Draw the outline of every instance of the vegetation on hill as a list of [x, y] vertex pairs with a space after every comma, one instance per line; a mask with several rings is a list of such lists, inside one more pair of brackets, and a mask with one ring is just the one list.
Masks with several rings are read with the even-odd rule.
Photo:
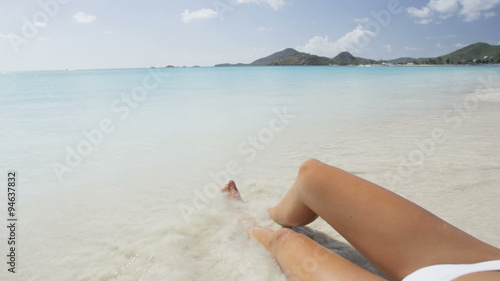
[[436, 58], [438, 63], [454, 64], [469, 63], [500, 63], [500, 46], [493, 46], [486, 43], [475, 43], [444, 56]]
[[376, 62], [372, 60], [356, 57], [348, 52], [343, 52], [334, 58], [329, 58], [296, 51], [296, 50], [289, 48], [284, 50], [263, 58], [257, 60], [249, 64], [219, 64], [215, 66], [295, 66], [302, 66], [307, 65], [311, 66], [330, 65], [348, 65], [371, 64], [375, 64]]
[[331, 60], [331, 64], [338, 65], [350, 65], [369, 64], [373, 64], [377, 63], [376, 61], [353, 56], [353, 55], [348, 52], [341, 52], [341, 53], [332, 59]]
[[406, 64], [411, 63], [416, 64], [423, 63], [429, 60], [429, 58], [416, 58], [406, 57], [403, 57], [399, 58], [385, 61], [386, 63], [397, 64]]
[[306, 54], [305, 53], [301, 53], [301, 54], [294, 56], [283, 58], [273, 62], [268, 65], [276, 66], [295, 65], [329, 65], [331, 60], [329, 58]]
[[259, 59], [251, 63], [250, 65], [255, 66], [264, 66], [273, 65], [273, 63], [277, 62], [277, 61], [293, 57], [304, 55], [306, 55], [305, 53], [301, 53], [291, 48], [288, 48], [284, 50], [273, 54], [264, 58]]
[[407, 57], [384, 61], [377, 61], [353, 56], [348, 52], [342, 52], [334, 58], [330, 58], [299, 52], [291, 48], [286, 49], [255, 61], [249, 64], [220, 64], [215, 66], [279, 66], [302, 65], [309, 65], [313, 66], [320, 65], [349, 65], [372, 64], [454, 64], [479, 64], [500, 63], [500, 46], [493, 46], [486, 43], [477, 43], [468, 46], [446, 55], [435, 58], [411, 58]]
[[485, 64], [500, 63], [500, 46], [493, 46], [486, 43], [476, 43], [465, 47], [446, 55], [435, 58], [420, 58], [416, 59], [412, 58], [401, 58], [394, 60], [387, 61], [390, 63], [399, 64], [413, 63], [414, 64], [429, 64], [433, 65], [454, 64]]

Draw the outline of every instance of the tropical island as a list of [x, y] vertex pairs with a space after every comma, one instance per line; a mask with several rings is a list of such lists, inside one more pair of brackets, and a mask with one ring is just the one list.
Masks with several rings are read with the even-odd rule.
[[326, 57], [300, 52], [291, 48], [286, 49], [255, 61], [249, 64], [240, 63], [236, 64], [231, 64], [227, 63], [214, 65], [216, 67], [247, 66], [313, 66], [336, 65], [445, 65], [449, 64], [456, 65], [467, 64], [465, 65], [484, 64], [496, 64], [500, 63], [500, 46], [496, 46], [485, 43], [475, 43], [448, 54], [434, 58], [415, 58], [405, 57], [389, 60], [373, 60], [354, 56], [350, 53], [346, 51], [339, 54], [333, 58]]

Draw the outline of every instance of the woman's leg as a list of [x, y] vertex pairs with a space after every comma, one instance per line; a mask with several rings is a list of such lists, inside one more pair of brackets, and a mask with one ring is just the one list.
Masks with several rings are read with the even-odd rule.
[[472, 263], [496, 259], [500, 259], [500, 250], [473, 237], [460, 230], [413, 203], [383, 188], [337, 168], [322, 163], [316, 160], [307, 160], [301, 167], [295, 183], [278, 205], [270, 210], [271, 219], [284, 226], [300, 226], [311, 222], [319, 215], [345, 238], [388, 278], [396, 280], [400, 280], [417, 269], [430, 265], [446, 263]]
[[[255, 221], [250, 219], [243, 222], [248, 228], [250, 235], [258, 240], [271, 254], [276, 260], [289, 280], [297, 281], [342, 280], [348, 281], [352, 280], [375, 281], [382, 281], [383, 279], [376, 275], [363, 269], [332, 252], [305, 236], [290, 229], [282, 229], [275, 231], [261, 226], [257, 226]], [[240, 195], [233, 181], [231, 181], [221, 190], [230, 197], [241, 201]]]
[[271, 254], [274, 257], [289, 280], [298, 281], [335, 280], [352, 281], [356, 280], [371, 281], [380, 281], [385, 280], [380, 277], [350, 262], [338, 255], [330, 251], [309, 238], [290, 229], [285, 228], [275, 231], [262, 227], [256, 226], [251, 229], [251, 235], [259, 241]]

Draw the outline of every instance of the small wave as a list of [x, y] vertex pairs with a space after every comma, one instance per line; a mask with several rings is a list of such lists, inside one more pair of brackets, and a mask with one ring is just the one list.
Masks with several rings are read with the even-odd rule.
[[500, 102], [500, 88], [489, 88], [485, 89], [476, 89], [475, 93], [469, 94], [468, 96], [472, 98], [476, 98], [480, 100], [480, 101], [489, 102]]

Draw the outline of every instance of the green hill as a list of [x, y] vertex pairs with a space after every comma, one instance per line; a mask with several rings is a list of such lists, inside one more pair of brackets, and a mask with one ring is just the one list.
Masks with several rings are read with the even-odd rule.
[[334, 61], [338, 64], [341, 65], [347, 65], [351, 64], [356, 63], [357, 60], [356, 59], [353, 55], [348, 52], [342, 52], [332, 59]]
[[281, 66], [304, 65], [327, 65], [331, 64], [331, 59], [328, 58], [296, 51], [297, 50], [290, 48], [275, 53], [263, 58], [257, 60], [249, 64], [220, 64], [216, 65], [217, 67], [224, 66]]
[[376, 63], [375, 61], [357, 57], [355, 57], [348, 52], [343, 52], [334, 58], [333, 59], [326, 57], [314, 55], [297, 51], [291, 48], [288, 48], [282, 51], [278, 52], [271, 55], [257, 60], [249, 64], [221, 64], [215, 65], [216, 67], [227, 66], [302, 66], [306, 65], [310, 66], [331, 65], [352, 65]]
[[305, 65], [348, 65], [371, 64], [391, 63], [396, 64], [405, 64], [409, 63], [422, 64], [471, 64], [494, 63], [500, 63], [500, 46], [493, 46], [486, 43], [476, 43], [463, 48], [443, 56], [435, 58], [411, 58], [407, 57], [383, 61], [376, 61], [359, 57], [355, 57], [348, 52], [342, 52], [333, 58], [330, 58], [299, 52], [291, 48], [286, 49], [255, 61], [249, 64], [220, 64], [215, 66], [272, 66]]
[[304, 65], [316, 66], [321, 65], [353, 65], [375, 63], [375, 61], [370, 60], [353, 56], [353, 55], [348, 52], [343, 52], [338, 55], [333, 59], [321, 56], [314, 55], [296, 51], [296, 50], [289, 48], [279, 52], [275, 53], [267, 57], [257, 60], [249, 65], [266, 66], [281, 66]]
[[416, 63], [421, 63], [425, 62], [429, 60], [429, 58], [418, 58], [404, 57], [400, 57], [400, 58], [384, 61], [386, 62], [394, 64], [399, 64]]
[[272, 54], [266, 57], [258, 59], [253, 62], [249, 64], [244, 64], [240, 63], [236, 64], [221, 64], [215, 65], [216, 67], [227, 66], [260, 66], [283, 65], [294, 65], [299, 64], [303, 60], [299, 58], [304, 58], [310, 55], [299, 52], [291, 48], [286, 49]]
[[299, 53], [301, 54], [295, 56], [284, 58], [274, 61], [267, 65], [276, 66], [281, 66], [304, 65], [329, 65], [331, 61], [329, 58], [312, 55], [303, 53]]
[[297, 56], [305, 55], [305, 53], [301, 53], [291, 48], [288, 48], [282, 51], [278, 52], [277, 52], [271, 55], [257, 60], [251, 63], [250, 65], [257, 66], [264, 66], [271, 65], [275, 62], [281, 60], [288, 59]]
[[288, 48], [284, 50], [273, 54], [264, 58], [259, 59], [255, 61], [250, 64], [252, 66], [281, 66], [304, 65], [328, 65], [332, 62], [329, 58], [318, 56], [296, 51], [296, 49]]
[[344, 51], [332, 59], [331, 58], [330, 64], [337, 65], [351, 65], [368, 64], [372, 64], [376, 63], [375, 61], [358, 57], [354, 57], [353, 55], [348, 52]]
[[[489, 63], [487, 62], [496, 63], [500, 63], [500, 46], [493, 46], [486, 43], [477, 43], [470, 45], [449, 54], [440, 57], [443, 63]], [[440, 58], [435, 58], [438, 60]]]
[[420, 64], [472, 64], [495, 63], [500, 63], [500, 46], [496, 46], [490, 45], [486, 43], [475, 43], [460, 49], [448, 54], [439, 57], [433, 58], [408, 58], [408, 57], [391, 60], [387, 60], [386, 62], [397, 64], [415, 63]]

